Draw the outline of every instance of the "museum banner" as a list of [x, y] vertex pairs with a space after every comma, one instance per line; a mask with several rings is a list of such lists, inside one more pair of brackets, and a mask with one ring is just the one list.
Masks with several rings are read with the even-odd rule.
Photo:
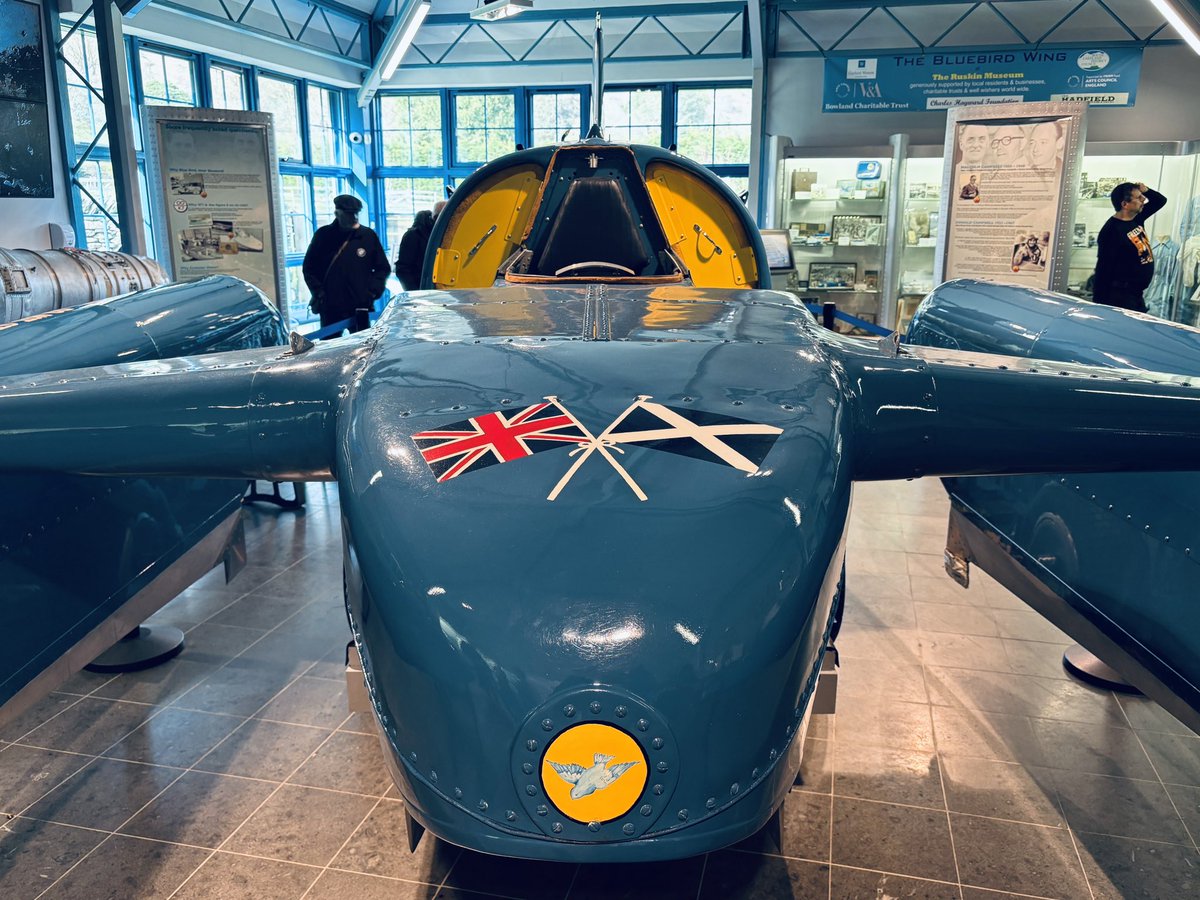
[[1066, 277], [1067, 229], [1082, 162], [1085, 105], [1054, 102], [956, 109], [948, 115], [945, 170], [940, 217], [943, 227], [935, 264], [935, 282], [968, 277], [1046, 289], [1063, 290]]
[[283, 250], [280, 241], [279, 172], [270, 113], [145, 106], [141, 107], [157, 247], [168, 252], [166, 262], [175, 280], [185, 280], [217, 274], [234, 275], [258, 287], [282, 310], [286, 309]]
[[1110, 46], [1085, 49], [985, 50], [957, 52], [918, 52], [862, 58], [830, 57], [825, 60], [823, 110], [828, 113], [921, 111], [1015, 102], [1052, 101], [1080, 102], [1095, 106], [1134, 106], [1142, 57], [1141, 47]]

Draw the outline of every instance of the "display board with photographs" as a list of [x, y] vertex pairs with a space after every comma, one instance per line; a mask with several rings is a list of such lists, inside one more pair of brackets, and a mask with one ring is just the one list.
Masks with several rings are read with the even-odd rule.
[[810, 263], [808, 275], [808, 288], [813, 289], [854, 289], [857, 279], [857, 263], [839, 262], [817, 263]]
[[157, 244], [168, 249], [169, 267], [175, 280], [217, 274], [231, 274], [255, 285], [283, 310], [285, 294], [278, 191], [279, 177], [271, 114], [142, 106], [142, 117], [149, 169], [148, 181], [156, 210]]
[[[1037, 287], [1062, 289], [1066, 282], [1065, 251], [1069, 247], [1068, 212], [1081, 167], [1085, 106], [1079, 103], [1045, 102], [954, 109], [948, 116], [946, 147], [946, 176], [941, 204], [942, 233], [935, 270], [935, 283], [960, 277], [973, 277]], [[916, 240], [921, 240], [922, 224], [915, 221]]]
[[881, 244], [883, 236], [882, 216], [872, 215], [834, 215], [832, 219], [831, 239], [834, 244], [847, 245], [872, 246]]

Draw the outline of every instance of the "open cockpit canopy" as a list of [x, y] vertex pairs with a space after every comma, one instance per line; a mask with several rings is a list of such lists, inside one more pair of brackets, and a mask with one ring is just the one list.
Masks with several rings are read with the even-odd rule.
[[579, 143], [517, 151], [480, 168], [458, 188], [435, 223], [421, 286], [442, 289], [482, 288], [500, 284], [558, 284], [588, 282], [659, 285], [676, 284], [717, 288], [770, 288], [768, 268], [760, 236], [744, 205], [715, 174], [694, 162], [657, 147], [615, 144], [597, 138]]

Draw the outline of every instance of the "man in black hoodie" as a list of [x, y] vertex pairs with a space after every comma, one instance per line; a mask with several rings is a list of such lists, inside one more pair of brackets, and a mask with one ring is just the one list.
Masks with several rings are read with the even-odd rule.
[[1154, 262], [1150, 236], [1145, 227], [1146, 220], [1166, 205], [1166, 198], [1142, 183], [1136, 184], [1125, 182], [1114, 188], [1109, 196], [1116, 212], [1102, 227], [1097, 239], [1097, 261], [1094, 279], [1093, 298], [1095, 302], [1142, 312], [1146, 311], [1143, 294], [1153, 278]]
[[418, 290], [419, 286], [425, 254], [436, 216], [432, 210], [421, 210], [416, 213], [412, 226], [407, 229], [400, 242], [395, 268], [396, 275], [406, 291]]
[[355, 310], [372, 308], [375, 300], [382, 296], [390, 265], [377, 235], [372, 229], [358, 223], [357, 218], [362, 208], [362, 202], [352, 195], [340, 195], [334, 199], [335, 222], [323, 226], [316, 231], [306, 253], [303, 264], [303, 276], [312, 294], [311, 309], [319, 314], [322, 327], [346, 319], [352, 320], [348, 331], [359, 331], [361, 324]]

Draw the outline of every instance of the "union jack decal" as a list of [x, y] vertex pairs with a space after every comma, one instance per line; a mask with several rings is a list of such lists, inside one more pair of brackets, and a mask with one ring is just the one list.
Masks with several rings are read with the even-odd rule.
[[577, 421], [554, 402], [549, 400], [531, 406], [510, 416], [502, 412], [492, 412], [433, 430], [414, 434], [413, 439], [440, 484], [469, 471], [530, 456], [535, 453], [569, 444], [586, 444], [589, 439]]

